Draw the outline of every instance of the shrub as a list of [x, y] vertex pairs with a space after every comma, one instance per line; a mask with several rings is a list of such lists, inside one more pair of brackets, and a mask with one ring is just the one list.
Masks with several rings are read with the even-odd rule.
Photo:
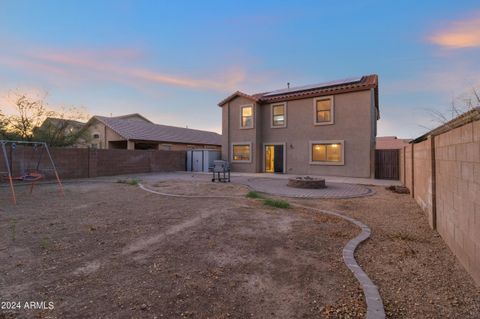
[[268, 198], [264, 200], [264, 205], [265, 205], [278, 208], [282, 208], [286, 209], [290, 208], [290, 204], [286, 201], [282, 200], [270, 199]]
[[126, 184], [130, 185], [135, 186], [139, 184], [140, 180], [136, 179], [127, 179], [123, 180], [121, 179], [116, 181], [118, 182], [116, 183]]
[[246, 195], [246, 197], [256, 199], [260, 199], [265, 198], [262, 195], [254, 191], [249, 191]]

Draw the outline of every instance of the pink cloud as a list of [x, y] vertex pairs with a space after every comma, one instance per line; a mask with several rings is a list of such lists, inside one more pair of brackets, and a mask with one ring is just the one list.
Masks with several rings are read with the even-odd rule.
[[440, 30], [428, 37], [430, 42], [446, 48], [453, 49], [477, 47], [480, 47], [480, 13], [478, 13], [469, 19], [453, 21], [447, 27]]
[[134, 86], [138, 86], [140, 81], [150, 84], [168, 85], [195, 89], [202, 89], [224, 91], [233, 91], [247, 78], [244, 69], [236, 68], [212, 76], [210, 72], [208, 77], [201, 78], [183, 75], [169, 74], [150, 68], [141, 65], [145, 58], [144, 52], [132, 49], [117, 49], [93, 51], [70, 52], [39, 49], [29, 50], [29, 54], [15, 54], [0, 56], [0, 63], [15, 68], [20, 68], [29, 73], [42, 74], [49, 77], [54, 76], [62, 80], [92, 80], [98, 79], [125, 83]]

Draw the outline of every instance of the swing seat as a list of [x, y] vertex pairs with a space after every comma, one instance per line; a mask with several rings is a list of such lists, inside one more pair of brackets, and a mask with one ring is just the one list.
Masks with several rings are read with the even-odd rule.
[[24, 175], [17, 177], [11, 178], [14, 180], [24, 181], [29, 182], [33, 182], [39, 180], [43, 178], [43, 175], [39, 173], [31, 172]]

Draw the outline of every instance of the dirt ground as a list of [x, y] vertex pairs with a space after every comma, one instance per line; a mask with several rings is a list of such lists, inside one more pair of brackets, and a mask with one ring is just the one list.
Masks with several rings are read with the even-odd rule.
[[[366, 311], [362, 293], [355, 279], [343, 263], [341, 253], [343, 246], [360, 231], [341, 219], [327, 217], [309, 210], [272, 208], [264, 206], [261, 201], [244, 198], [247, 188], [232, 184], [213, 184], [208, 182], [156, 181], [148, 184], [150, 188], [167, 193], [205, 196], [231, 194], [239, 198], [190, 198], [166, 197], [146, 192], [133, 185], [113, 183], [91, 183], [66, 184], [66, 198], [58, 198], [54, 186], [42, 186], [29, 198], [22, 194], [16, 207], [5, 203], [5, 188], [0, 191], [0, 301], [38, 301], [53, 302], [54, 310], [0, 310], [0, 318], [30, 317], [35, 318], [187, 318], [362, 318]], [[480, 318], [480, 290], [450, 252], [438, 234], [430, 229], [422, 212], [408, 195], [395, 194], [380, 187], [374, 187], [376, 194], [368, 197], [342, 200], [302, 199], [287, 199], [294, 203], [343, 212], [371, 226], [373, 236], [360, 246], [356, 254], [357, 260], [380, 290], [388, 318]]]
[[172, 198], [148, 193], [133, 185], [113, 183], [82, 183], [65, 185], [65, 198], [58, 197], [54, 186], [40, 186], [30, 198], [20, 193], [18, 206], [5, 203], [6, 190], [1, 188], [0, 223], [0, 301], [19, 302], [24, 309], [24, 302], [53, 302], [54, 310], [0, 310], [0, 318], [212, 318], [276, 318], [363, 317], [365, 310], [363, 296], [355, 279], [342, 262], [341, 249], [359, 230], [340, 219], [323, 216], [306, 210], [273, 208], [262, 205], [262, 201], [244, 198], [247, 188], [230, 184], [172, 182], [166, 185], [152, 183], [151, 187], [179, 192], [183, 191], [204, 194], [222, 194], [226, 191], [240, 196], [234, 199]]

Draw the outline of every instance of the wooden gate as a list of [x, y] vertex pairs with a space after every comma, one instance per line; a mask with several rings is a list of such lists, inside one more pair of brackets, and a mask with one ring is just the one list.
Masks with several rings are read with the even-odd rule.
[[399, 158], [400, 150], [396, 149], [392, 150], [375, 150], [375, 178], [380, 179], [384, 179], [399, 180], [399, 175], [400, 167]]

